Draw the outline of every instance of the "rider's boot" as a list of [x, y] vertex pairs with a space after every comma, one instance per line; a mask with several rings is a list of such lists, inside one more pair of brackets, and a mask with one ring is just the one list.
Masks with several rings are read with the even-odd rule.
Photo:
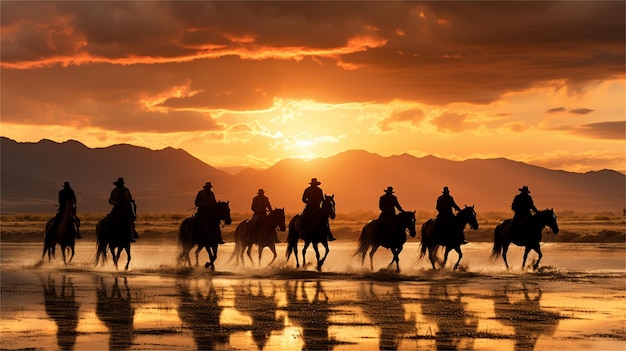
[[221, 231], [219, 231], [218, 234], [218, 239], [217, 237], [218, 244], [225, 244], [225, 242], [222, 237]]
[[328, 231], [328, 241], [335, 241], [336, 239], [332, 234], [332, 232]]

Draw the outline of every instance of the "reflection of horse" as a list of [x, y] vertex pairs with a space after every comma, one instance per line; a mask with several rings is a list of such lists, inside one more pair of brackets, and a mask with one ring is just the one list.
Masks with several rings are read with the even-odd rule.
[[[302, 350], [331, 350], [335, 345], [331, 339], [329, 333], [329, 319], [331, 315], [331, 307], [328, 297], [323, 288], [322, 283], [319, 279], [315, 283], [298, 280], [293, 282], [285, 281], [286, 303], [285, 309], [288, 313], [288, 320], [295, 325], [300, 327], [304, 345], [302, 346]], [[308, 284], [315, 284], [314, 288], [305, 286]]]
[[116, 277], [109, 295], [107, 288], [104, 282], [104, 278], [100, 277], [100, 283], [97, 288], [96, 316], [106, 325], [110, 332], [109, 345], [108, 350], [128, 350], [132, 346], [134, 330], [133, 327], [135, 310], [131, 305], [131, 296], [126, 277], [124, 280], [124, 286], [127, 294], [123, 294], [118, 284], [118, 278]]
[[252, 263], [251, 249], [254, 244], [258, 245], [258, 257], [260, 266], [262, 256], [262, 252], [265, 247], [269, 248], [273, 254], [273, 258], [269, 264], [270, 266], [277, 257], [275, 246], [276, 242], [276, 228], [283, 232], [286, 230], [284, 209], [276, 208], [267, 215], [260, 219], [255, 232], [250, 232], [249, 228], [251, 224], [251, 220], [244, 220], [236, 228], [234, 237], [235, 243], [235, 247], [229, 259], [229, 263], [234, 257], [238, 257], [235, 262], [245, 264], [243, 256], [245, 251]]
[[538, 257], [532, 268], [536, 271], [542, 257], [540, 246], [543, 228], [547, 226], [553, 230], [556, 235], [559, 231], [556, 215], [552, 209], [547, 209], [536, 212], [533, 216], [528, 217], [525, 223], [521, 223], [518, 229], [519, 235], [514, 235], [509, 231], [513, 220], [507, 219], [497, 225], [494, 231], [494, 242], [491, 255], [491, 259], [495, 261], [501, 254], [508, 270], [507, 254], [508, 248], [512, 242], [516, 245], [525, 247], [523, 258], [522, 267], [523, 269], [528, 255], [531, 250], [537, 251]]
[[276, 313], [278, 308], [276, 296], [276, 287], [272, 286], [271, 293], [267, 295], [261, 282], [257, 282], [256, 294], [253, 290], [252, 284], [244, 284], [240, 285], [235, 288], [234, 304], [239, 312], [249, 315], [252, 321], [250, 327], [252, 336], [259, 350], [263, 350], [267, 342], [273, 331], [280, 331], [284, 329], [284, 321], [276, 317]]
[[[328, 241], [328, 235], [330, 231], [329, 218], [334, 219], [336, 215], [335, 210], [335, 206], [334, 195], [325, 195], [320, 209], [312, 213], [309, 222], [309, 228], [301, 228], [301, 214], [295, 215], [290, 221], [287, 241], [288, 245], [286, 252], [286, 257], [288, 261], [293, 251], [296, 261], [297, 267], [301, 267], [298, 260], [297, 244], [299, 239], [305, 240], [305, 242], [302, 252], [303, 267], [306, 265], [306, 251], [309, 245], [313, 242], [313, 247], [316, 254], [317, 264], [317, 270], [320, 271], [329, 252]], [[321, 260], [318, 245], [321, 244], [325, 247], [325, 254]], [[299, 237], [302, 229], [305, 231], [304, 238]]]
[[[459, 289], [454, 297], [449, 293], [447, 284], [432, 284], [427, 298], [421, 300], [421, 307], [424, 317], [435, 322], [437, 326], [437, 331], [435, 336], [436, 350], [469, 350], [474, 349], [474, 338], [477, 333], [479, 321], [477, 317], [467, 313], [464, 306], [468, 304], [461, 301], [462, 294]], [[466, 338], [470, 345], [461, 345], [462, 338]]]
[[[61, 215], [61, 219], [53, 233], [53, 225], [54, 227], [55, 216], [46, 222], [44, 236], [44, 244], [42, 257], [42, 261], [47, 252], [49, 261], [55, 254], [55, 248], [57, 243], [61, 246], [62, 253], [64, 264], [72, 261], [75, 253], [75, 239], [77, 232], [76, 221], [75, 223], [76, 210], [75, 203], [70, 200], [66, 202], [64, 211]], [[70, 257], [68, 261], [66, 261], [66, 249]]]
[[74, 349], [76, 339], [78, 334], [76, 330], [78, 323], [78, 317], [79, 305], [76, 301], [75, 296], [75, 291], [73, 283], [63, 275], [63, 278], [60, 292], [57, 292], [56, 281], [49, 276], [47, 283], [43, 284], [44, 299], [45, 309], [48, 316], [56, 322], [57, 326], [57, 343], [60, 350], [70, 350]]
[[[413, 312], [407, 320], [406, 311], [402, 300], [402, 296], [398, 283], [393, 283], [390, 291], [383, 292], [378, 290], [373, 282], [361, 283], [359, 294], [359, 304], [365, 315], [369, 319], [373, 321], [374, 325], [380, 328], [379, 345], [379, 350], [397, 350], [404, 336], [408, 335], [412, 336], [417, 334], [416, 321], [416, 317]], [[385, 289], [388, 285], [378, 287]]]
[[426, 221], [422, 226], [421, 232], [422, 236], [422, 241], [420, 247], [420, 254], [419, 258], [423, 258], [428, 250], [428, 256], [431, 262], [433, 269], [435, 269], [435, 261], [438, 261], [437, 252], [440, 246], [445, 247], [444, 258], [441, 267], [444, 267], [447, 261], [449, 252], [454, 249], [458, 255], [458, 260], [454, 266], [454, 269], [457, 269], [463, 255], [460, 246], [462, 244], [463, 232], [468, 223], [473, 230], [477, 230], [479, 226], [477, 221], [476, 214], [474, 210], [474, 206], [466, 207], [458, 212], [450, 225], [451, 232], [445, 232], [443, 236], [437, 236], [436, 225], [436, 219], [432, 218]]
[[181, 298], [180, 304], [178, 310], [178, 314], [183, 324], [190, 327], [198, 350], [210, 350], [223, 349], [216, 346], [228, 343], [230, 332], [220, 325], [220, 316], [224, 308], [219, 305], [220, 298], [212, 283], [206, 295], [197, 288], [193, 294], [188, 287], [179, 286]]
[[365, 256], [371, 246], [370, 256], [371, 268], [373, 271], [373, 256], [380, 246], [390, 249], [394, 257], [388, 266], [392, 266], [395, 261], [397, 270], [399, 273], [399, 255], [403, 248], [403, 246], [407, 239], [406, 230], [409, 230], [410, 236], [414, 238], [416, 234], [415, 223], [415, 211], [402, 211], [396, 217], [396, 224], [395, 228], [382, 228], [384, 232], [379, 234], [378, 225], [378, 220], [372, 220], [363, 227], [359, 240], [359, 245], [354, 255], [360, 255], [362, 265], [364, 264]]
[[211, 268], [214, 272], [215, 268], [214, 263], [217, 258], [218, 246], [219, 244], [220, 224], [222, 220], [227, 226], [232, 223], [230, 213], [229, 202], [225, 202], [219, 201], [214, 209], [209, 213], [206, 221], [199, 226], [199, 232], [195, 232], [193, 221], [198, 219], [194, 216], [185, 218], [182, 222], [179, 228], [178, 243], [182, 247], [182, 251], [178, 257], [178, 262], [186, 262], [191, 268], [191, 261], [189, 255], [192, 248], [197, 245], [195, 253], [196, 262], [195, 266], [199, 266], [199, 252], [204, 248], [208, 255], [209, 261], [205, 263], [205, 268]]
[[510, 300], [509, 291], [507, 287], [500, 291], [494, 290], [494, 305], [495, 319], [508, 326], [513, 327], [515, 334], [515, 350], [533, 350], [539, 337], [543, 335], [552, 336], [555, 332], [562, 317], [558, 313], [542, 310], [540, 304], [542, 293], [541, 289], [536, 289], [537, 294], [533, 299], [524, 285], [523, 290], [523, 298], [513, 303]]
[[103, 265], [106, 261], [107, 247], [110, 251], [114, 264], [117, 270], [120, 256], [123, 250], [126, 250], [127, 262], [124, 270], [128, 270], [129, 264], [131, 260], [131, 253], [130, 249], [131, 243], [131, 239], [134, 234], [133, 225], [134, 218], [136, 217], [136, 206], [134, 200], [125, 203], [121, 209], [114, 214], [113, 211], [104, 218], [99, 221], [96, 225], [97, 243], [97, 248], [94, 262], [97, 266], [101, 259]]

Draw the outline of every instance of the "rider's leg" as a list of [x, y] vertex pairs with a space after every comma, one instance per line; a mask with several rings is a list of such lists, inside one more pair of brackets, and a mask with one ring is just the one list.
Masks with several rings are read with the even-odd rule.
[[74, 222], [76, 229], [76, 239], [80, 239], [83, 238], [80, 234], [80, 221], [78, 217], [74, 217]]
[[330, 229], [330, 227], [328, 224], [327, 229], [328, 241], [335, 241], [336, 239], [333, 235]]

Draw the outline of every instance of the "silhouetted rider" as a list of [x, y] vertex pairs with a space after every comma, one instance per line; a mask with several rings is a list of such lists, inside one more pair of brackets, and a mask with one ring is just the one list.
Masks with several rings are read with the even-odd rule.
[[379, 208], [381, 212], [378, 219], [378, 223], [379, 233], [385, 232], [385, 228], [391, 228], [390, 232], [391, 231], [395, 231], [397, 219], [396, 214], [396, 208], [401, 212], [405, 212], [404, 211], [398, 201], [397, 197], [394, 194], [393, 187], [389, 186], [385, 191], [384, 189], [385, 194], [379, 197]]
[[[110, 213], [111, 218], [115, 218], [119, 216], [128, 206], [133, 206], [134, 201], [131, 193], [129, 189], [124, 186], [125, 183], [123, 178], [119, 177], [117, 181], [113, 182], [116, 187], [112, 190], [110, 195], [109, 202], [113, 207]], [[131, 242], [135, 242], [135, 239], [139, 237], [135, 229], [134, 221], [136, 219], [134, 214], [130, 217], [131, 223], [130, 222], [131, 227]], [[130, 213], [135, 213], [133, 211]]]
[[[217, 202], [214, 194], [211, 190], [212, 186], [211, 182], [206, 182], [202, 189], [198, 192], [194, 203], [197, 208], [194, 221], [194, 231], [196, 234], [200, 233], [203, 222], [204, 224], [209, 218], [211, 212], [215, 210], [217, 206]], [[218, 243], [223, 244], [225, 243], [222, 238], [220, 230], [217, 230], [218, 236]]]
[[[263, 189], [259, 189], [256, 196], [253, 199], [252, 203], [251, 208], [253, 212], [253, 216], [249, 224], [249, 232], [252, 233], [256, 230], [259, 224], [267, 215], [272, 209], [269, 199], [265, 194]], [[280, 242], [276, 234], [275, 242], [278, 243]]]
[[[70, 183], [66, 180], [62, 189], [58, 193], [58, 200], [59, 206], [53, 223], [52, 232], [53, 233], [56, 231], [65, 211], [66, 206], [68, 202], [71, 202], [75, 207], [76, 203], [76, 198], [74, 190], [70, 187]], [[76, 239], [82, 238], [79, 232], [80, 221], [75, 215], [73, 219], [76, 229]]]
[[[450, 194], [449, 189], [446, 185], [443, 189], [442, 194], [438, 198], [436, 204], [436, 210], [438, 211], [436, 224], [436, 228], [438, 236], [441, 237], [441, 234], [449, 233], [451, 230], [455, 215], [454, 216], [453, 209], [457, 211], [461, 211], [460, 207], [456, 204], [452, 196]], [[465, 240], [463, 231], [461, 231], [461, 244], [467, 244], [467, 241]]]
[[510, 230], [512, 233], [517, 234], [517, 231], [522, 223], [529, 217], [532, 215], [531, 210], [536, 213], [538, 211], [530, 194], [528, 186], [524, 185], [523, 187], [518, 189], [521, 192], [515, 196], [512, 203], [511, 207], [514, 212], [514, 216], [512, 222]]
[[[305, 189], [302, 196], [302, 201], [306, 204], [304, 209], [301, 215], [301, 234], [309, 228], [311, 216], [317, 211], [319, 211], [322, 203], [324, 199], [324, 194], [322, 189], [317, 186], [322, 184], [316, 180], [318, 178], [311, 178], [310, 186]], [[328, 240], [331, 241], [335, 240], [329, 228], [327, 231]]]

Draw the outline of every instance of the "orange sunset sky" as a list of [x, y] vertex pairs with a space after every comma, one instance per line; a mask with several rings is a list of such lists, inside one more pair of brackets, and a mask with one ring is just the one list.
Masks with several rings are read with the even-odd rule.
[[406, 153], [420, 157], [430, 154], [451, 160], [504, 157], [548, 168], [580, 172], [607, 168], [626, 173], [625, 112], [625, 5], [624, 1], [442, 2], [369, 2], [111, 1], [1, 1], [1, 135], [22, 142], [77, 140], [92, 148], [127, 143], [159, 150], [169, 146], [183, 149], [214, 167], [243, 166], [265, 168], [287, 157], [327, 157], [349, 149], [362, 149], [385, 156]]

